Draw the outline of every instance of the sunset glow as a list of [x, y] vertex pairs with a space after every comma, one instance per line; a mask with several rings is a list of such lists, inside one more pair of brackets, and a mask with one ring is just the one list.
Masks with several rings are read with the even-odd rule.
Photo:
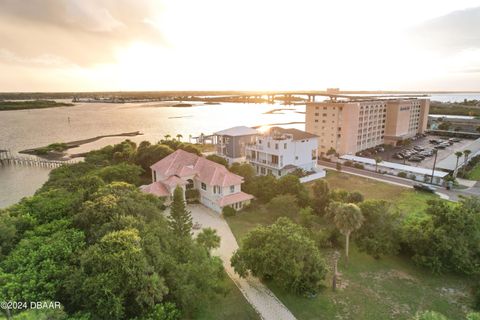
[[[202, 90], [322, 89], [328, 87], [340, 87], [346, 89], [379, 89], [476, 90], [480, 81], [480, 43], [470, 34], [479, 28], [480, 2], [471, 0], [457, 1], [404, 1], [394, 3], [376, 0], [327, 2], [309, 1], [250, 1], [235, 2], [215, 0], [201, 1], [144, 1], [138, 6], [135, 1], [123, 1], [120, 5], [105, 1], [61, 1], [51, 16], [45, 17], [31, 10], [20, 14], [14, 1], [4, 1], [0, 18], [0, 87], [5, 91], [27, 90], [187, 90], [191, 89]], [[442, 29], [454, 23], [458, 29], [449, 34]], [[83, 42], [68, 40], [59, 45], [56, 41], [71, 36]], [[26, 51], [24, 42], [28, 42], [35, 49]], [[69, 25], [68, 34], [61, 26]]]

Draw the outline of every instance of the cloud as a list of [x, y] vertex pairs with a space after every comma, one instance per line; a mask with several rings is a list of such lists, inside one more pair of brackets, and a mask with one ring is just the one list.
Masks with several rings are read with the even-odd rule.
[[[23, 61], [33, 62], [37, 60], [44, 61], [46, 57], [69, 61], [73, 64], [85, 66], [111, 61], [116, 49], [134, 41], [141, 41], [162, 43], [162, 35], [147, 20], [159, 10], [156, 0], [141, 1], [127, 0], [33, 0], [26, 1], [8, 0], [0, 0], [0, 48], [9, 52], [10, 60], [15, 60], [17, 64]], [[5, 60], [5, 53], [0, 58]], [[11, 55], [17, 56], [12, 59]]]
[[421, 47], [425, 47], [432, 50], [437, 50], [441, 53], [454, 53], [464, 50], [480, 48], [480, 6], [468, 9], [452, 12], [448, 14], [425, 22], [411, 29], [410, 34], [411, 38], [415, 44]]

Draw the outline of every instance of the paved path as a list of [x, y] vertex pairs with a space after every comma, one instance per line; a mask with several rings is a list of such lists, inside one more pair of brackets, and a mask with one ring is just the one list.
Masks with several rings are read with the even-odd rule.
[[238, 246], [237, 242], [226, 221], [220, 215], [201, 205], [189, 205], [187, 209], [191, 211], [193, 221], [201, 224], [203, 228], [210, 227], [216, 230], [221, 239], [220, 247], [212, 253], [221, 258], [225, 269], [227, 273], [237, 286], [248, 301], [259, 314], [263, 320], [284, 320], [296, 319], [290, 311], [285, 306], [266, 286], [262, 284], [258, 278], [250, 276], [245, 279], [238, 276], [234, 271], [230, 264], [230, 259]]

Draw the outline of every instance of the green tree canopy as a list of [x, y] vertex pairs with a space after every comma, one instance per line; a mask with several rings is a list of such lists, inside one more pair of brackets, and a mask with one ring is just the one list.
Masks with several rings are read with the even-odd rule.
[[396, 254], [400, 248], [400, 230], [402, 219], [398, 212], [394, 210], [392, 204], [383, 200], [368, 200], [359, 204], [360, 208], [365, 220], [361, 227], [357, 232], [355, 236], [355, 241], [359, 249], [376, 258], [385, 255]]
[[286, 218], [279, 218], [276, 223], [269, 226], [259, 226], [245, 235], [238, 250], [234, 254], [230, 262], [240, 276], [245, 277], [250, 272], [255, 276], [265, 279], [271, 279], [281, 286], [295, 293], [315, 292], [319, 289], [321, 282], [325, 277], [327, 268], [323, 259], [314, 242], [308, 235], [305, 229]]

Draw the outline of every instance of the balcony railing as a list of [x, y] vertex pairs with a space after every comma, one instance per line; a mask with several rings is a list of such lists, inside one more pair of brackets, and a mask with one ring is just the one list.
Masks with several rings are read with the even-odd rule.
[[269, 161], [268, 161], [264, 159], [258, 159], [247, 155], [246, 158], [249, 161], [255, 163], [261, 164], [269, 167], [276, 168], [278, 168], [277, 169], [282, 167], [280, 163], [276, 163]]

